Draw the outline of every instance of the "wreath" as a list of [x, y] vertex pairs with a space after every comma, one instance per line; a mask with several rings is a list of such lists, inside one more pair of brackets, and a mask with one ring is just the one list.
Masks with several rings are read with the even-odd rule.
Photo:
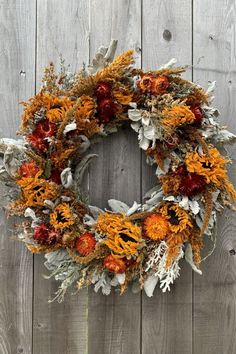
[[[211, 106], [214, 83], [210, 83], [207, 90], [181, 77], [186, 68], [174, 66], [174, 59], [160, 69], [148, 72], [135, 68], [133, 51], [128, 51], [114, 59], [117, 42], [113, 40], [109, 47], [101, 47], [91, 65], [72, 75], [62, 61], [60, 73], [56, 74], [52, 62], [45, 70], [41, 91], [24, 104], [22, 120], [19, 133], [24, 137], [18, 140], [4, 138], [0, 140], [2, 160], [0, 179], [6, 190], [5, 205], [9, 215], [22, 216], [14, 231], [19, 240], [24, 242], [32, 253], [45, 253], [45, 265], [55, 279], [61, 282], [55, 297], [62, 302], [66, 289], [75, 283], [78, 289], [93, 284], [96, 292], [101, 289], [102, 293], [108, 295], [113, 287], [119, 290], [122, 295], [130, 284], [134, 292], [143, 289], [151, 297], [158, 282], [164, 293], [179, 275], [181, 259], [185, 259], [196, 272], [201, 274], [200, 264], [214, 250], [216, 214], [226, 207], [234, 208], [236, 192], [228, 177], [226, 168], [231, 159], [222, 155], [216, 146], [235, 141], [235, 136], [218, 124], [219, 111]], [[108, 201], [109, 209], [102, 210], [96, 206], [89, 205], [86, 194], [82, 187], [82, 179], [87, 166], [95, 155], [87, 152], [91, 145], [110, 134], [116, 132], [123, 125], [130, 125], [137, 134], [140, 148], [145, 151], [148, 165], [156, 165], [157, 184], [144, 196], [142, 205], [135, 202], [130, 206], [120, 201], [112, 199]], [[202, 257], [202, 250], [207, 237], [212, 243], [212, 249]]]

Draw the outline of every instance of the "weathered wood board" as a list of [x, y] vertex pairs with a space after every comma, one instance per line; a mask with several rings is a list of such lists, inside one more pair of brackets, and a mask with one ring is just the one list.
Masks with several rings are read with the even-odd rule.
[[[152, 299], [143, 294], [134, 295], [129, 292], [122, 297], [115, 293], [108, 297], [84, 289], [77, 295], [68, 294], [63, 304], [46, 302], [58, 288], [54, 280], [45, 280], [42, 276], [46, 271], [43, 265], [43, 257], [30, 255], [21, 244], [10, 239], [12, 226], [1, 211], [0, 272], [0, 353], [9, 354], [145, 354], [236, 354], [236, 342], [234, 333], [236, 328], [236, 258], [232, 254], [236, 246], [235, 235], [236, 225], [234, 216], [230, 211], [219, 220], [217, 248], [213, 256], [203, 263], [203, 276], [196, 275], [184, 264], [181, 276], [169, 294], [162, 294], [158, 289]], [[222, 114], [222, 120], [235, 132], [236, 103], [235, 19], [236, 13], [234, 0], [204, 1], [178, 0], [22, 0], [0, 0], [0, 62], [1, 68], [0, 91], [1, 122], [0, 127], [1, 136], [14, 136], [19, 122], [21, 110], [17, 102], [28, 99], [39, 88], [43, 69], [51, 60], [59, 66], [60, 54], [70, 66], [71, 71], [90, 61], [100, 45], [109, 43], [111, 37], [119, 40], [118, 53], [130, 48], [137, 49], [137, 66], [146, 69], [155, 68], [175, 56], [179, 63], [191, 66], [186, 75], [206, 87], [208, 81], [217, 80], [216, 103]], [[141, 201], [142, 196], [154, 183], [152, 169], [146, 165], [144, 156], [140, 152], [135, 134], [123, 129], [118, 134], [108, 137], [92, 150], [99, 155], [90, 168], [87, 178], [90, 203], [105, 207], [109, 198], [118, 198], [130, 204], [135, 200]], [[236, 172], [234, 164], [229, 171], [236, 184]], [[231, 146], [230, 150], [235, 161], [236, 149]]]

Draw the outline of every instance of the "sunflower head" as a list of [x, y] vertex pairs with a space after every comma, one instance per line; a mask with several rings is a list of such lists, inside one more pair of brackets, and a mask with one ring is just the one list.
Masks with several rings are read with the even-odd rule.
[[141, 242], [141, 228], [129, 221], [125, 216], [116, 214], [108, 213], [104, 213], [99, 215], [96, 226], [96, 231], [101, 234], [105, 236], [104, 244], [106, 244], [111, 251], [120, 256], [128, 256], [136, 254]]
[[214, 183], [219, 188], [227, 178], [226, 165], [229, 161], [224, 158], [224, 157], [220, 155], [219, 151], [215, 148], [210, 148], [208, 154], [203, 153], [199, 153], [196, 151], [191, 152], [186, 155], [185, 162], [187, 170], [192, 173], [195, 173], [204, 177], [207, 184]]
[[52, 226], [56, 229], [64, 229], [74, 224], [74, 220], [72, 212], [68, 204], [64, 203], [61, 203], [56, 206], [54, 210], [50, 215], [50, 222]]
[[41, 178], [39, 178], [42, 172], [43, 171], [39, 171], [35, 176], [36, 177], [23, 177], [17, 180], [17, 184], [21, 187], [22, 191], [22, 194], [25, 201], [25, 205], [30, 207], [39, 206], [44, 206], [45, 199], [46, 200], [55, 200], [57, 197], [59, 192], [58, 187], [56, 184]]
[[189, 233], [191, 229], [193, 226], [189, 214], [177, 204], [173, 203], [165, 203], [160, 209], [160, 213], [166, 217], [169, 223], [170, 231], [171, 233], [175, 233], [175, 234], [185, 232]]

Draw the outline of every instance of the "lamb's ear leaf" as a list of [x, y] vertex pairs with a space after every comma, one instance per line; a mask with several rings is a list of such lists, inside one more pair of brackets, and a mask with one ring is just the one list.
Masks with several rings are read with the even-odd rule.
[[148, 297], [152, 297], [156, 286], [158, 281], [158, 277], [153, 275], [150, 275], [144, 282], [144, 290], [146, 294]]
[[72, 186], [73, 182], [73, 177], [71, 172], [71, 168], [68, 167], [66, 168], [62, 171], [60, 176], [62, 184], [65, 188], [70, 188]]
[[195, 262], [194, 264], [193, 257], [192, 246], [189, 244], [186, 245], [185, 254], [185, 259], [190, 265], [193, 270], [197, 273], [201, 275], [202, 273], [202, 271], [196, 267]]
[[108, 199], [108, 204], [112, 211], [118, 213], [125, 213], [125, 215], [130, 208], [128, 205], [123, 202], [119, 201], [120, 200], [111, 199], [109, 201]]

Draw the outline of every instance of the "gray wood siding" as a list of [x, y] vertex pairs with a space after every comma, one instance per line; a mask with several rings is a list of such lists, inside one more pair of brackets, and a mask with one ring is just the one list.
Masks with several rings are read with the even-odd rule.
[[[157, 289], [152, 299], [143, 294], [134, 295], [129, 291], [123, 296], [113, 294], [108, 297], [94, 293], [93, 289], [84, 290], [75, 295], [68, 294], [64, 303], [48, 303], [58, 284], [53, 279], [45, 280], [42, 275], [47, 272], [43, 265], [43, 256], [33, 256], [19, 243], [11, 238], [14, 221], [9, 221], [1, 210], [0, 219], [1, 232], [0, 247], [0, 354], [236, 354], [236, 257], [229, 251], [236, 248], [236, 219], [232, 212], [226, 212], [225, 216], [219, 218], [217, 248], [214, 254], [202, 266], [203, 276], [195, 275], [184, 263], [181, 275], [169, 294], [163, 294]], [[236, 56], [235, 27], [236, 9], [234, 0], [38, 0], [0, 0], [0, 100], [1, 116], [0, 135], [14, 137], [19, 123], [22, 109], [17, 103], [31, 97], [40, 86], [43, 69], [51, 60], [58, 65], [61, 54], [73, 71], [91, 59], [100, 45], [109, 43], [111, 38], [119, 39], [117, 53], [133, 48], [138, 51], [137, 66], [152, 70], [176, 56], [180, 65], [191, 65], [185, 76], [206, 87], [208, 81], [217, 80], [217, 88], [215, 102], [222, 114], [221, 120], [235, 133], [236, 100]], [[88, 188], [90, 203], [106, 208], [108, 198], [117, 198], [131, 204], [133, 200], [141, 201], [141, 197], [155, 182], [154, 171], [146, 165], [143, 154], [139, 151], [136, 134], [124, 129], [117, 134], [106, 139], [92, 149], [100, 156], [92, 164], [86, 177], [85, 188]], [[233, 163], [230, 169], [231, 178], [236, 184], [236, 169]], [[229, 147], [230, 152], [235, 163], [236, 147]]]

